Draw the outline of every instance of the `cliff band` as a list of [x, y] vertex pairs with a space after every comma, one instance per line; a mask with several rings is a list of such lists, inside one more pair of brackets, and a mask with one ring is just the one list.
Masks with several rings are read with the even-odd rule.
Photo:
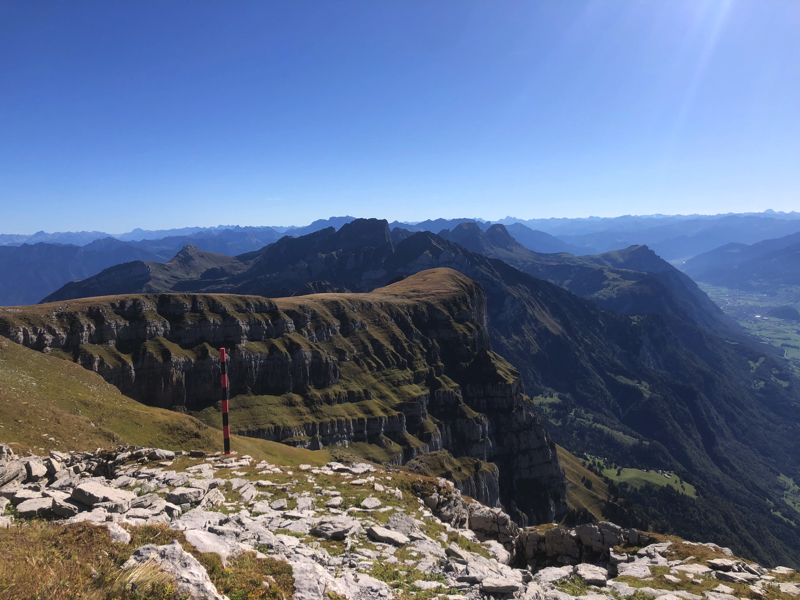
[[491, 350], [488, 333], [486, 298], [481, 286], [451, 269], [433, 269], [367, 294], [327, 294], [279, 299], [221, 294], [145, 294], [114, 296], [0, 309], [0, 334], [27, 347], [73, 361], [99, 374], [126, 394], [146, 404], [189, 411], [210, 424], [219, 423], [219, 347], [230, 349], [231, 420], [232, 432], [314, 449], [329, 445], [350, 445], [369, 457], [391, 464], [413, 463], [415, 470], [452, 477], [463, 491], [492, 506], [502, 502], [520, 522], [547, 522], [566, 513], [564, 477], [554, 447], [523, 387], [518, 371]]

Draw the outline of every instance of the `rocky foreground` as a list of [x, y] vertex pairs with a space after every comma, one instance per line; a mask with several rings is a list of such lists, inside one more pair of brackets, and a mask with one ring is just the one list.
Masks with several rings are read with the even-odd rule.
[[409, 597], [461, 600], [491, 597], [564, 600], [574, 597], [601, 599], [610, 598], [707, 600], [764, 599], [800, 597], [800, 578], [792, 568], [768, 568], [734, 557], [728, 549], [622, 528], [610, 523], [583, 524], [571, 529], [553, 525], [519, 529], [505, 513], [463, 497], [450, 481], [422, 477], [397, 469], [385, 469], [361, 462], [290, 466], [259, 462], [246, 455], [230, 457], [135, 447], [89, 453], [52, 453], [47, 457], [16, 457], [7, 445], [0, 444], [0, 516], [0, 529], [26, 527], [32, 521], [56, 525], [90, 523], [106, 528], [114, 544], [129, 545], [138, 527], [160, 525], [182, 534], [181, 541], [137, 547], [119, 569], [130, 572], [144, 565], [155, 565], [173, 581], [178, 592], [193, 598], [224, 598], [195, 554], [218, 554], [224, 564], [247, 552], [284, 561], [292, 568], [295, 597], [303, 600], [374, 599]]

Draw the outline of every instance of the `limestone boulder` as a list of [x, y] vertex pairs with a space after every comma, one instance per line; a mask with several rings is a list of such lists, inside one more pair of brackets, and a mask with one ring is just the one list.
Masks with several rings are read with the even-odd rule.
[[585, 563], [584, 564], [580, 564], [575, 567], [575, 574], [585, 580], [587, 584], [600, 587], [606, 586], [608, 579], [608, 572], [605, 568]]
[[167, 501], [173, 504], [179, 505], [186, 504], [195, 504], [201, 501], [206, 493], [203, 490], [198, 488], [184, 487], [178, 487], [167, 495]]
[[180, 593], [187, 594], [193, 599], [223, 600], [223, 596], [218, 592], [202, 565], [190, 554], [183, 550], [179, 542], [175, 541], [170, 544], [162, 546], [149, 545], [138, 548], [123, 566], [122, 570], [130, 570], [142, 564], [149, 562], [156, 564], [163, 570], [175, 578], [177, 588]]
[[410, 540], [407, 536], [399, 532], [378, 526], [373, 526], [367, 529], [367, 533], [370, 538], [371, 539], [377, 542], [401, 546], [408, 544]]
[[51, 513], [53, 502], [53, 498], [39, 498], [26, 500], [15, 507], [20, 517], [27, 518], [38, 516], [44, 516]]
[[343, 540], [349, 536], [356, 535], [360, 532], [361, 528], [359, 521], [347, 517], [339, 516], [341, 517], [326, 518], [310, 530], [311, 534], [325, 539], [336, 540]]
[[112, 488], [97, 481], [90, 480], [79, 484], [74, 489], [71, 494], [72, 499], [88, 506], [93, 506], [102, 502], [108, 502], [125, 504], [129, 505], [137, 497], [133, 492]]
[[519, 583], [507, 579], [495, 578], [486, 578], [481, 583], [481, 591], [486, 594], [509, 594], [517, 592], [521, 587]]

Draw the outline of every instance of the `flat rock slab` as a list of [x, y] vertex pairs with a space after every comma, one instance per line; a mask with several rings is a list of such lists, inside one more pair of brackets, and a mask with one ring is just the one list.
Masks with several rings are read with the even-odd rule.
[[446, 555], [458, 562], [466, 564], [471, 558], [471, 554], [454, 543], [452, 543], [445, 549]]
[[740, 573], [720, 571], [716, 571], [715, 575], [717, 579], [730, 583], [744, 583], [742, 584], [752, 583], [759, 580], [759, 576], [747, 572]]
[[379, 508], [382, 504], [380, 500], [376, 498], [370, 496], [362, 501], [361, 508], [367, 509], [371, 510]]
[[516, 582], [507, 579], [495, 578], [486, 578], [481, 583], [481, 592], [489, 594], [507, 594], [516, 592], [520, 589], [520, 585]]
[[121, 503], [129, 505], [137, 497], [133, 492], [112, 488], [95, 481], [87, 481], [78, 485], [72, 492], [71, 497], [75, 500], [84, 504], [90, 506], [103, 502], [108, 502]]
[[310, 530], [310, 533], [318, 537], [333, 540], [344, 540], [347, 536], [357, 534], [361, 529], [360, 523], [357, 520], [346, 517], [333, 517], [335, 518], [326, 519]]
[[627, 576], [641, 579], [646, 578], [651, 576], [651, 572], [648, 564], [640, 561], [629, 563], [622, 563], [617, 566], [619, 576]]
[[442, 582], [434, 581], [417, 580], [412, 583], [413, 586], [423, 590], [428, 590], [437, 589], [446, 586]]
[[579, 564], [575, 569], [575, 574], [585, 580], [587, 584], [602, 587], [606, 586], [608, 578], [608, 573], [607, 569], [597, 566], [589, 564]]
[[710, 591], [704, 591], [703, 596], [708, 600], [737, 600], [737, 598], [733, 595]]
[[715, 558], [707, 561], [708, 566], [713, 569], [717, 571], [731, 571], [737, 563], [737, 561], [730, 559]]
[[56, 515], [65, 518], [70, 518], [87, 509], [89, 507], [69, 498], [65, 499], [53, 498], [52, 512]]
[[534, 579], [537, 583], [542, 584], [553, 583], [557, 581], [571, 577], [574, 572], [574, 568], [571, 566], [565, 566], [563, 567], [549, 567], [542, 569], [535, 574]]
[[205, 495], [205, 491], [199, 488], [183, 487], [178, 487], [167, 495], [167, 501], [173, 504], [179, 505], [186, 504], [194, 504], [200, 502]]
[[326, 507], [329, 508], [337, 508], [341, 507], [344, 502], [344, 500], [341, 496], [338, 496], [334, 497], [326, 503]]
[[215, 553], [219, 555], [224, 565], [229, 557], [234, 557], [241, 553], [241, 547], [238, 542], [233, 541], [225, 537], [203, 530], [187, 530], [184, 535], [186, 539], [198, 552], [205, 553]]
[[297, 499], [297, 505], [296, 510], [300, 511], [313, 510], [315, 505], [314, 499], [309, 497], [301, 497]]
[[712, 569], [704, 565], [698, 564], [685, 564], [681, 565], [673, 566], [674, 570], [698, 575], [711, 573]]
[[50, 513], [52, 508], [53, 500], [52, 498], [35, 498], [27, 500], [17, 505], [16, 509], [20, 517], [28, 518], [40, 515], [44, 515]]
[[397, 546], [402, 546], [409, 543], [410, 539], [402, 533], [378, 526], [372, 526], [367, 531], [368, 535], [372, 540], [383, 543], [391, 544]]
[[778, 586], [781, 592], [793, 596], [800, 596], [800, 588], [797, 584], [787, 583], [779, 583]]

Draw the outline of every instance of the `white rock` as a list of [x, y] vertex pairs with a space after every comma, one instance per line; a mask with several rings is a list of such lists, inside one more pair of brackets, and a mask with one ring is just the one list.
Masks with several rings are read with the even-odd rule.
[[574, 572], [574, 568], [571, 566], [565, 566], [563, 567], [549, 567], [542, 569], [535, 574], [534, 579], [537, 583], [542, 584], [553, 583], [557, 581], [571, 577]]
[[200, 502], [203, 498], [205, 494], [204, 490], [198, 488], [184, 487], [178, 487], [167, 495], [167, 501], [176, 505], [189, 504], [194, 504]]
[[240, 544], [228, 538], [207, 531], [194, 529], [186, 531], [184, 535], [187, 541], [199, 552], [203, 553], [212, 552], [217, 554], [221, 557], [223, 564], [227, 564], [227, 558], [238, 556], [242, 551]]
[[24, 501], [17, 505], [16, 509], [20, 517], [30, 518], [39, 515], [44, 515], [50, 513], [53, 503], [53, 498], [32, 498]]
[[507, 565], [511, 562], [512, 555], [498, 542], [494, 540], [489, 540], [483, 543], [489, 554], [496, 560], [502, 564]]
[[587, 584], [602, 587], [606, 585], [608, 578], [608, 573], [607, 569], [593, 565], [584, 563], [576, 566], [575, 570], [575, 574], [585, 580]]
[[119, 524], [109, 522], [104, 524], [109, 531], [110, 537], [114, 542], [121, 543], [126, 545], [130, 543], [131, 539], [131, 535], [123, 528]]
[[481, 583], [481, 592], [489, 594], [501, 594], [514, 593], [520, 589], [520, 585], [513, 581], [507, 579], [493, 578], [486, 578]]
[[122, 570], [130, 570], [145, 562], [153, 562], [175, 578], [178, 591], [184, 594], [189, 594], [190, 598], [196, 599], [223, 600], [223, 596], [219, 594], [202, 565], [190, 554], [184, 551], [178, 542], [174, 541], [170, 544], [163, 546], [148, 545], [138, 548], [123, 566]]
[[362, 501], [361, 506], [362, 508], [371, 510], [380, 507], [382, 504], [380, 500], [371, 496]]
[[446, 587], [443, 583], [436, 581], [415, 580], [412, 584], [413, 586], [423, 590], [437, 589], [441, 587]]
[[350, 535], [355, 535], [361, 531], [361, 526], [359, 521], [346, 517], [340, 516], [331, 518], [325, 519], [312, 529], [311, 528], [310, 533], [318, 537], [335, 540], [341, 540]]
[[71, 497], [75, 500], [88, 506], [92, 506], [101, 502], [109, 502], [129, 505], [137, 497], [134, 493], [129, 491], [112, 488], [96, 481], [87, 481], [78, 485], [72, 492]]
[[617, 566], [619, 576], [627, 576], [641, 579], [646, 578], [651, 576], [649, 565], [641, 561], [637, 561], [630, 563], [622, 563]]
[[704, 565], [698, 564], [684, 564], [672, 567], [677, 571], [694, 574], [705, 574], [710, 573], [712, 569]]
[[281, 511], [286, 510], [287, 506], [287, 500], [283, 498], [274, 501], [270, 503], [270, 509]]
[[374, 526], [367, 529], [368, 536], [375, 541], [390, 544], [397, 546], [401, 546], [409, 543], [410, 539], [402, 533], [378, 526]]
[[326, 503], [326, 507], [329, 508], [339, 508], [344, 503], [344, 499], [340, 496], [335, 496], [330, 500]]

